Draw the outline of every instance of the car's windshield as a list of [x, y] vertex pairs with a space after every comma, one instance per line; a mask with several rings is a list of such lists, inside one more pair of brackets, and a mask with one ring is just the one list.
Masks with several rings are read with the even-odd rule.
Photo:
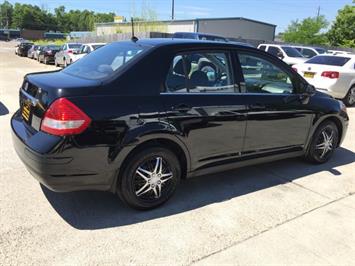
[[81, 44], [68, 44], [68, 47], [71, 49], [79, 49], [81, 46]]
[[310, 59], [311, 60], [306, 61], [306, 63], [311, 64], [318, 64], [327, 65], [338, 66], [342, 66], [346, 64], [350, 59], [349, 57], [331, 56], [316, 56]]
[[326, 50], [322, 48], [315, 48], [315, 49], [319, 54], [323, 54], [326, 53]]
[[303, 57], [303, 55], [298, 51], [294, 48], [293, 47], [285, 46], [280, 47], [284, 50], [283, 51], [288, 55], [286, 56], [293, 57]]
[[71, 75], [83, 78], [90, 79], [104, 79], [110, 76], [114, 73], [119, 71], [121, 67], [131, 60], [142, 52], [150, 48], [147, 46], [143, 46], [139, 44], [132, 42], [117, 42], [105, 46], [89, 54], [68, 67], [63, 70], [63, 72]]
[[60, 46], [54, 45], [49, 45], [48, 48], [52, 50], [59, 50], [60, 48]]

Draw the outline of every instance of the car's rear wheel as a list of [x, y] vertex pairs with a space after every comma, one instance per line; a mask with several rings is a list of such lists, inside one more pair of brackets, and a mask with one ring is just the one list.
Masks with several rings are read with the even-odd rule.
[[355, 86], [352, 86], [349, 90], [347, 94], [343, 100], [343, 102], [344, 102], [346, 106], [353, 106], [355, 103]]
[[181, 168], [179, 160], [174, 153], [169, 150], [162, 147], [150, 147], [152, 148], [147, 148], [130, 156], [119, 178], [117, 190], [121, 199], [130, 206], [134, 208], [143, 210], [157, 207], [165, 202], [173, 195], [180, 180], [181, 174]]
[[334, 152], [338, 142], [339, 136], [338, 129], [334, 122], [330, 121], [325, 121], [318, 127], [313, 136], [309, 147], [306, 156], [305, 156], [308, 161], [315, 163], [323, 163], [329, 160]]

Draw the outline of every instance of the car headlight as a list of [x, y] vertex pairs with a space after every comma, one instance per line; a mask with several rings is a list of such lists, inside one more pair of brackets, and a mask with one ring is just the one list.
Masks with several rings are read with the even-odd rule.
[[344, 105], [343, 101], [338, 100], [339, 104], [340, 104], [340, 108], [343, 112], [347, 113], [347, 109], [345, 103]]

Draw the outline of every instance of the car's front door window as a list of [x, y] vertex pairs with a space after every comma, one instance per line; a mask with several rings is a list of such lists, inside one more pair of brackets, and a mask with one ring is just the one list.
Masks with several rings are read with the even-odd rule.
[[290, 77], [287, 73], [271, 62], [257, 56], [252, 55], [248, 54], [239, 53], [239, 59], [245, 83], [245, 86], [241, 88], [243, 92], [254, 93], [282, 94], [288, 94], [293, 93], [294, 90], [292, 82]]
[[230, 58], [229, 53], [219, 52], [194, 52], [192, 53], [180, 54], [174, 57], [166, 81], [166, 87], [168, 92], [181, 93], [234, 93], [235, 89], [233, 77], [231, 69]]

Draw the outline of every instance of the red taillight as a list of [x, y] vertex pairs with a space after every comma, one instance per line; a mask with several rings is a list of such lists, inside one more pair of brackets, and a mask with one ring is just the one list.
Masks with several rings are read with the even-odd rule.
[[67, 50], [67, 53], [73, 53], [73, 50]]
[[45, 132], [50, 134], [59, 136], [70, 135], [74, 135], [79, 134], [86, 130], [91, 122], [91, 120], [86, 114], [70, 101], [65, 98], [59, 98], [53, 102], [49, 108], [46, 112], [42, 121], [41, 130]]
[[332, 78], [330, 79], [335, 79], [339, 78], [339, 72], [333, 71], [326, 71], [322, 72], [321, 76], [323, 77]]
[[296, 72], [297, 72], [297, 68], [293, 67], [291, 68]]

